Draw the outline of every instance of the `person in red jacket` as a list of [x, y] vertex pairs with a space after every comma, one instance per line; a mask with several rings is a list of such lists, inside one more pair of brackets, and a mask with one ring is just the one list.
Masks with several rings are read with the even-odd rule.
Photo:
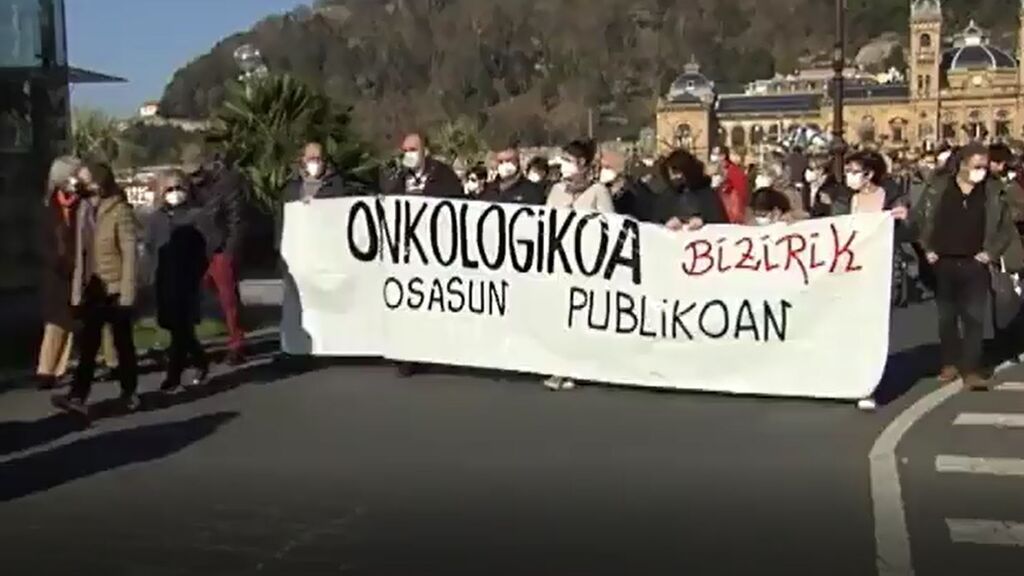
[[719, 175], [713, 184], [723, 203], [730, 223], [735, 224], [743, 224], [746, 220], [750, 194], [748, 179], [742, 168], [731, 160], [730, 151], [727, 146], [717, 146], [711, 151], [710, 162], [718, 169], [714, 171]]

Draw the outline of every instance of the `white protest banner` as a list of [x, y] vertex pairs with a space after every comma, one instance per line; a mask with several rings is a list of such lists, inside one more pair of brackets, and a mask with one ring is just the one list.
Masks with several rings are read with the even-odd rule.
[[894, 222], [888, 214], [861, 215], [763, 227], [709, 226], [698, 232], [674, 232], [623, 217], [537, 207], [406, 197], [360, 197], [287, 204], [282, 251], [289, 273], [282, 331], [283, 348], [287, 353], [342, 356], [381, 356], [399, 360], [501, 369], [628, 385], [760, 395], [853, 399], [868, 397], [879, 382], [887, 359]]

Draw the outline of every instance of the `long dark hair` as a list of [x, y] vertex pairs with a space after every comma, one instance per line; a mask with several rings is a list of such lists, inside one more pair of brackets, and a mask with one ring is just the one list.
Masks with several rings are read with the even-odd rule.
[[574, 158], [582, 158], [587, 166], [592, 165], [596, 156], [597, 146], [593, 140], [575, 140], [563, 147], [563, 151], [570, 156]]
[[101, 163], [90, 163], [88, 167], [94, 181], [99, 191], [99, 196], [104, 198], [109, 197], [125, 197], [124, 193], [120, 188], [116, 181], [116, 177], [112, 168], [109, 164], [100, 162]]
[[709, 187], [711, 180], [707, 175], [704, 164], [688, 151], [681, 149], [677, 149], [661, 160], [659, 169], [662, 176], [666, 181], [670, 181], [670, 172], [682, 174], [684, 181], [684, 187], [691, 190], [695, 190]]

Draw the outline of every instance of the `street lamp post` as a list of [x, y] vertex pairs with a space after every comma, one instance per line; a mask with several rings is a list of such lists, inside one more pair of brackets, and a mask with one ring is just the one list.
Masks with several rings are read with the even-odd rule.
[[833, 135], [834, 169], [836, 177], [841, 179], [844, 168], [844, 157], [846, 146], [844, 139], [844, 107], [845, 35], [845, 13], [846, 9], [845, 0], [835, 0], [835, 26], [836, 38], [833, 56], [834, 83], [833, 98]]
[[241, 80], [244, 82], [254, 78], [264, 77], [268, 71], [260, 50], [250, 44], [244, 44], [236, 49], [233, 54], [233, 58], [241, 71]]

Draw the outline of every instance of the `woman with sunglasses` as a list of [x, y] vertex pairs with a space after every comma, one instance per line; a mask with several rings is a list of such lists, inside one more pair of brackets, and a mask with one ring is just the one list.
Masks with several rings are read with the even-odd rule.
[[210, 245], [202, 231], [210, 226], [204, 219], [206, 213], [193, 199], [185, 183], [184, 175], [177, 171], [169, 171], [160, 176], [156, 211], [151, 220], [145, 245], [156, 262], [155, 286], [158, 324], [170, 333], [171, 339], [168, 355], [168, 365], [166, 377], [161, 389], [165, 393], [175, 392], [181, 388], [183, 374], [187, 366], [196, 369], [191, 385], [201, 385], [206, 381], [209, 371], [209, 360], [197, 337], [195, 329], [201, 318], [200, 310], [202, 282], [210, 260]]

